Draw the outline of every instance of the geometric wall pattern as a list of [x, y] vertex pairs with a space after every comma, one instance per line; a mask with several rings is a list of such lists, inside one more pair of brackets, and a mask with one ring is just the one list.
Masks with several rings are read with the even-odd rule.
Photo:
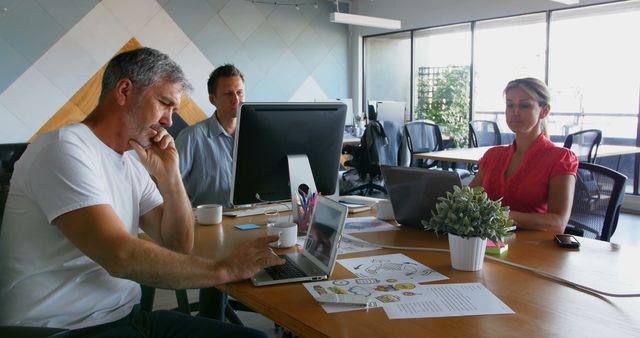
[[[69, 101], [48, 120], [36, 133], [32, 138], [30, 142], [43, 133], [54, 130], [69, 124], [79, 122], [85, 119], [93, 110], [97, 106], [101, 90], [102, 77], [107, 65], [106, 63], [101, 69], [71, 97]], [[199, 122], [207, 117], [203, 111], [190, 99], [188, 95], [183, 95], [177, 114], [188, 124], [193, 124]], [[131, 38], [116, 54], [136, 49], [142, 47], [135, 38]]]
[[0, 13], [0, 124], [0, 143], [26, 142], [46, 124], [127, 42], [134, 38], [142, 45], [160, 49], [179, 63], [194, 86], [189, 102], [209, 115], [213, 112], [206, 91], [206, 79], [216, 65], [230, 62], [235, 64], [245, 73], [247, 101], [300, 101], [318, 98], [349, 98], [347, 41], [348, 31], [345, 25], [329, 23], [328, 17], [334, 6], [330, 1], [320, 1], [318, 9], [308, 6], [295, 7], [258, 4], [242, 0], [38, 0], [0, 0], [0, 8], [8, 8]]

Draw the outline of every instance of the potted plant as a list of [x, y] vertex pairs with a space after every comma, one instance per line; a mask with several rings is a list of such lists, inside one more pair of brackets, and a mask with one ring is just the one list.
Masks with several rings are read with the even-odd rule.
[[492, 201], [481, 187], [471, 188], [454, 186], [453, 192], [447, 192], [446, 197], [440, 197], [436, 207], [436, 212], [432, 211], [432, 217], [428, 222], [423, 220], [422, 222], [426, 230], [432, 230], [437, 233], [448, 233], [451, 260], [453, 269], [467, 271], [476, 271], [482, 268], [487, 238], [497, 243], [503, 240], [513, 222], [508, 218], [509, 208], [501, 205], [500, 201]]

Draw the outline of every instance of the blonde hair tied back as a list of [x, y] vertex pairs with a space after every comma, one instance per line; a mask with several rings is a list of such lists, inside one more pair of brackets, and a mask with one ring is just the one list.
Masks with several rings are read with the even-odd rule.
[[[542, 107], [549, 106], [550, 104], [550, 94], [548, 88], [545, 83], [536, 78], [528, 77], [513, 80], [508, 83], [503, 92], [504, 96], [510, 90], [517, 87], [523, 90], [532, 98]], [[546, 118], [542, 119], [540, 124], [541, 130], [547, 138], [549, 137]]]

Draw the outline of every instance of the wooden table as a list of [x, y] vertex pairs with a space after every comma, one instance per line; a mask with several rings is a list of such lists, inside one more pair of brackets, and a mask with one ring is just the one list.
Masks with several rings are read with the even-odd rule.
[[[640, 336], [640, 298], [612, 298], [593, 295], [519, 269], [486, 259], [483, 270], [474, 273], [452, 270], [448, 253], [383, 249], [375, 251], [343, 255], [338, 258], [348, 258], [401, 252], [447, 276], [449, 280], [435, 283], [455, 283], [480, 282], [516, 312], [512, 315], [502, 315], [390, 320], [381, 308], [330, 314], [325, 313], [300, 283], [273, 286], [255, 287], [248, 281], [220, 285], [218, 289], [232, 296], [248, 306], [302, 337], [421, 337], [425, 336], [488, 337], [512, 336], [533, 337], [604, 337]], [[580, 239], [582, 246], [578, 252], [557, 247], [549, 232], [519, 231], [509, 240], [510, 247], [503, 259], [546, 271], [570, 280], [610, 292], [627, 293], [640, 293], [640, 271], [637, 267], [640, 248], [623, 246], [589, 239]], [[240, 244], [265, 234], [265, 230], [239, 231], [232, 226], [239, 223], [265, 224], [262, 216], [235, 219], [225, 217], [223, 225], [205, 226], [196, 225], [196, 241], [194, 254], [214, 258], [223, 257]], [[421, 247], [448, 248], [446, 236], [437, 237], [424, 231], [406, 228], [399, 231], [358, 234], [357, 236], [374, 243]], [[353, 278], [354, 276], [337, 263], [331, 279]]]
[[[419, 159], [438, 160], [450, 162], [479, 163], [480, 159], [488, 149], [492, 148], [492, 146], [484, 146], [486, 147], [447, 149], [447, 150], [425, 153], [413, 154], [414, 158]], [[602, 157], [619, 156], [640, 153], [640, 147], [615, 145], [600, 145], [598, 149], [597, 156], [598, 158]]]

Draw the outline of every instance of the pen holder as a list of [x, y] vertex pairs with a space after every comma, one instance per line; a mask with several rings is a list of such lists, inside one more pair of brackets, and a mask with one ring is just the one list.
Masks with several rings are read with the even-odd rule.
[[314, 205], [309, 205], [306, 210], [301, 206], [300, 205], [298, 210], [299, 218], [298, 234], [302, 235], [306, 235], [309, 225], [309, 224], [313, 210]]

